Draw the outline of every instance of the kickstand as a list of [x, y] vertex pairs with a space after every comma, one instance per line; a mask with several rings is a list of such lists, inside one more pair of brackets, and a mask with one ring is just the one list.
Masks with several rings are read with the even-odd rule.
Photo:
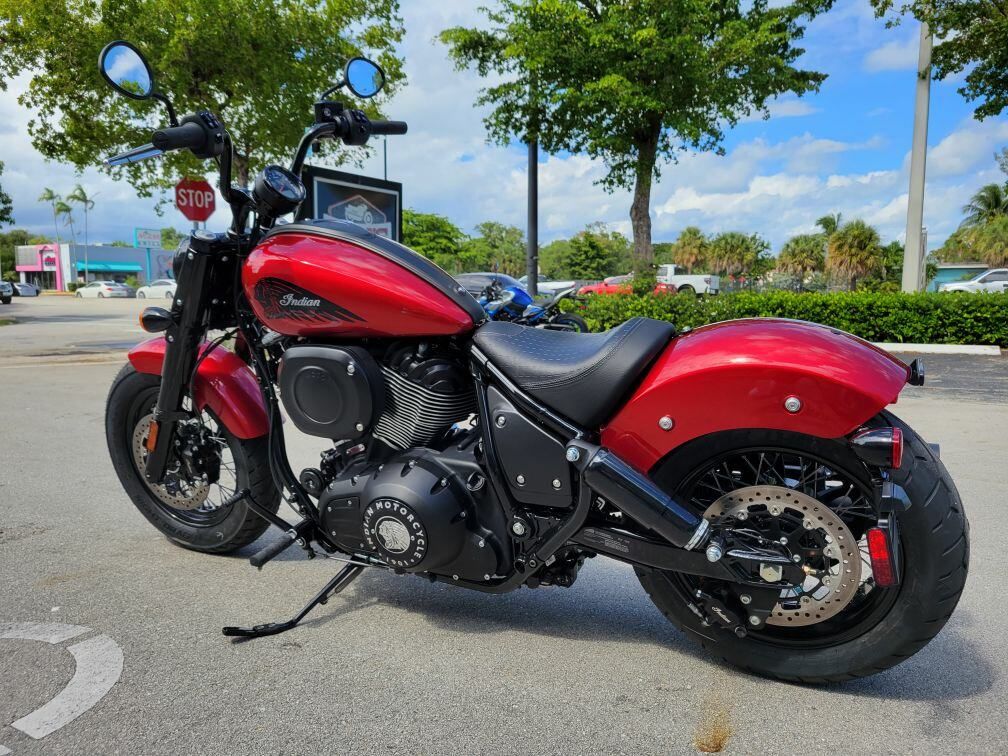
[[346, 588], [364, 569], [362, 565], [347, 565], [340, 570], [294, 617], [284, 622], [259, 624], [250, 628], [229, 626], [222, 629], [224, 636], [253, 638], [278, 634], [294, 628], [313, 609], [317, 606], [326, 604], [329, 598]]

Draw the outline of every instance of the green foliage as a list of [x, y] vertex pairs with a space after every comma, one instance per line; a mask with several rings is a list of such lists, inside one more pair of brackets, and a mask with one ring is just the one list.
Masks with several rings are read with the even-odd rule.
[[20, 229], [14, 229], [4, 233], [0, 233], [0, 271], [6, 273], [14, 271], [16, 262], [15, 255], [15, 247], [25, 245], [32, 243], [31, 236], [27, 231]]
[[[0, 225], [7, 224], [13, 224], [14, 220], [12, 212], [12, 201], [9, 195], [3, 191], [2, 186], [0, 186]], [[2, 175], [4, 167], [4, 163], [0, 160], [0, 175]]]
[[950, 236], [938, 253], [939, 258], [947, 262], [982, 262], [992, 267], [1001, 267], [1008, 266], [1008, 216], [1001, 215], [981, 225], [975, 226], [963, 226]]
[[172, 227], [166, 227], [161, 230], [161, 245], [164, 250], [175, 250], [184, 238], [188, 238], [188, 233], [183, 233]]
[[124, 283], [129, 286], [135, 289], [140, 286], [139, 278], [135, 275], [130, 275], [125, 278]]
[[838, 212], [820, 217], [816, 222], [816, 225], [821, 228], [824, 234], [828, 237], [835, 233], [840, 227], [842, 220], [842, 214]]
[[860, 219], [856, 219], [843, 225], [830, 236], [828, 246], [827, 269], [832, 273], [849, 281], [849, 287], [852, 291], [856, 289], [858, 280], [883, 269], [882, 251], [878, 231]]
[[88, 284], [81, 282], [69, 282], [65, 285], [67, 286], [67, 291], [71, 293], [75, 292], [78, 289], [83, 287]]
[[458, 273], [476, 269], [482, 261], [475, 261], [475, 267], [469, 267], [470, 261], [461, 253], [467, 235], [444, 216], [428, 213], [421, 213], [408, 209], [403, 212], [403, 243], [436, 263], [445, 270], [454, 273]]
[[714, 237], [710, 242], [707, 253], [707, 263], [712, 272], [735, 278], [745, 277], [750, 283], [772, 269], [773, 261], [769, 254], [770, 246], [768, 242], [757, 234], [746, 235], [740, 232], [724, 232]]
[[541, 247], [539, 251], [539, 269], [545, 275], [558, 280], [570, 278], [570, 258], [572, 251], [571, 240], [561, 239]]
[[114, 247], [118, 247], [123, 248], [132, 247], [133, 245], [126, 242], [122, 240], [113, 240], [108, 246]]
[[803, 93], [817, 89], [826, 76], [794, 66], [803, 51], [793, 43], [803, 35], [806, 21], [833, 5], [833, 0], [805, 0], [775, 3], [734, 1], [710, 3], [684, 0], [503, 0], [492, 9], [483, 8], [489, 29], [454, 27], [440, 33], [458, 67], [473, 67], [483, 76], [494, 75], [496, 82], [483, 90], [476, 104], [493, 106], [485, 121], [491, 140], [501, 143], [536, 138], [545, 151], [583, 153], [604, 161], [608, 170], [601, 183], [606, 189], [633, 188], [634, 198], [630, 213], [634, 234], [634, 255], [649, 262], [652, 257], [650, 209], [651, 181], [659, 175], [661, 162], [673, 159], [679, 149], [720, 150], [725, 129], [753, 111], [768, 116], [767, 101], [786, 92]]
[[590, 225], [570, 240], [570, 252], [567, 272], [571, 278], [578, 279], [597, 280], [626, 271], [630, 264], [631, 252], [630, 242], [621, 233], [608, 231], [603, 223]]
[[[151, 130], [166, 124], [165, 112], [157, 103], [116, 97], [100, 75], [96, 64], [100, 50], [109, 40], [126, 39], [136, 44], [153, 66], [157, 88], [167, 95], [181, 114], [206, 107], [218, 114], [231, 132], [236, 150], [235, 169], [239, 182], [246, 186], [251, 171], [270, 162], [287, 163], [310, 118], [315, 97], [339, 78], [344, 61], [355, 55], [368, 52], [383, 66], [393, 91], [402, 78], [402, 62], [394, 50], [403, 35], [397, 0], [327, 0], [323, 3], [306, 0], [141, 0], [96, 3], [89, 0], [48, 0], [44, 2], [0, 1], [0, 81], [28, 72], [35, 74], [20, 103], [33, 114], [28, 129], [34, 147], [46, 157], [80, 167], [99, 165], [105, 156], [149, 141]], [[108, 170], [115, 176], [124, 175], [143, 197], [170, 186], [181, 176], [204, 174], [208, 165], [181, 150], [162, 158]], [[363, 106], [374, 117], [378, 117], [381, 98]], [[349, 154], [332, 146], [326, 153], [338, 161]]]
[[463, 270], [471, 271], [480, 270], [490, 270], [497, 264], [499, 272], [514, 276], [522, 276], [526, 266], [526, 244], [523, 230], [518, 228], [487, 220], [476, 227], [478, 236], [468, 239], [462, 244]]
[[1003, 3], [989, 0], [870, 0], [878, 15], [882, 16], [891, 11], [912, 14], [915, 18], [928, 23], [936, 41], [932, 54], [933, 76], [936, 80], [955, 78], [965, 72], [959, 92], [968, 102], [979, 101], [974, 114], [979, 120], [1000, 114], [1008, 103], [1008, 59], [1005, 42], [1008, 37], [1008, 16]]
[[996, 218], [1008, 215], [1008, 188], [1000, 184], [992, 183], [984, 186], [974, 194], [969, 203], [962, 208], [965, 217], [960, 227], [969, 228], [982, 226]]
[[687, 273], [692, 273], [695, 267], [705, 265], [709, 252], [710, 244], [707, 238], [698, 227], [691, 226], [683, 229], [669, 250], [670, 254], [668, 262], [672, 262], [677, 266], [685, 269]]
[[594, 332], [613, 327], [636, 315], [670, 321], [680, 328], [693, 327], [737, 318], [774, 317], [802, 320], [829, 325], [872, 341], [914, 343], [990, 344], [1008, 348], [1008, 294], [962, 295], [939, 293], [920, 293], [912, 294], [872, 292], [802, 293], [777, 291], [765, 293], [741, 293], [709, 297], [608, 295], [591, 297], [586, 303], [575, 302], [564, 306], [579, 311]]
[[804, 289], [805, 280], [811, 273], [823, 270], [825, 265], [825, 255], [826, 239], [823, 234], [803, 234], [791, 238], [784, 245], [777, 259], [777, 269], [796, 278], [799, 290]]

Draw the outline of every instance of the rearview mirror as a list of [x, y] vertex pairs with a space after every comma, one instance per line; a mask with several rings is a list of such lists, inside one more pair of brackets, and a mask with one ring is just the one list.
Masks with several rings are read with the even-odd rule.
[[141, 53], [133, 46], [127, 42], [120, 40], [109, 43], [104, 47], [99, 56], [99, 67], [102, 75], [109, 84], [121, 94], [132, 99], [143, 100], [151, 97], [154, 91], [153, 75], [147, 62]]
[[349, 89], [357, 96], [363, 98], [369, 98], [374, 96], [383, 88], [385, 81], [385, 75], [381, 68], [371, 60], [361, 57], [355, 57], [348, 62], [345, 69], [344, 79]]

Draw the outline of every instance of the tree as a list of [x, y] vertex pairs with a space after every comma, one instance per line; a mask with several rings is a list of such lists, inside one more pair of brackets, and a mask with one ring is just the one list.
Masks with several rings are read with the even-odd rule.
[[849, 280], [849, 289], [856, 290], [858, 279], [883, 269], [882, 252], [878, 231], [860, 219], [856, 219], [841, 226], [829, 239], [828, 250], [827, 268], [830, 272]]
[[963, 226], [953, 233], [938, 252], [939, 259], [949, 262], [982, 262], [992, 267], [1001, 267], [1008, 266], [1008, 215], [1000, 215], [980, 226]]
[[495, 75], [500, 81], [482, 90], [477, 104], [493, 106], [485, 121], [490, 139], [503, 144], [535, 138], [548, 153], [583, 153], [604, 161], [607, 172], [601, 183], [608, 190], [633, 189], [630, 215], [637, 263], [652, 261], [650, 201], [652, 183], [660, 174], [660, 163], [673, 158], [679, 149], [720, 150], [726, 128], [752, 112], [767, 114], [766, 102], [780, 93], [816, 91], [826, 76], [793, 66], [803, 51], [793, 43], [803, 35], [805, 22], [831, 6], [834, 0], [802, 0], [769, 5], [766, 1], [704, 3], [691, 0], [502, 0], [496, 9], [483, 9], [490, 29], [450, 28], [440, 34], [458, 68], [473, 66], [482, 76]]
[[78, 183], [70, 194], [66, 198], [68, 202], [73, 202], [78, 204], [82, 207], [84, 214], [84, 264], [85, 280], [87, 280], [88, 274], [89, 239], [88, 232], [88, 220], [89, 212], [95, 205], [93, 197], [88, 195], [80, 183]]
[[992, 183], [984, 186], [974, 194], [969, 203], [962, 208], [965, 217], [960, 226], [971, 227], [981, 226], [998, 217], [1008, 215], [1008, 190], [1001, 184]]
[[408, 209], [403, 212], [403, 243], [436, 263], [445, 270], [454, 273], [460, 273], [468, 269], [461, 249], [466, 238], [463, 231], [445, 217], [437, 214], [421, 213]]
[[163, 249], [170, 250], [176, 249], [183, 239], [188, 238], [188, 233], [183, 233], [172, 227], [166, 227], [161, 230], [161, 245]]
[[57, 216], [64, 219], [64, 224], [70, 227], [71, 240], [70, 241], [71, 245], [76, 244], [76, 234], [74, 228], [74, 222], [72, 214], [72, 208], [66, 201], [60, 200], [54, 204], [54, 210]]
[[58, 248], [60, 245], [60, 240], [58, 228], [58, 222], [57, 203], [61, 203], [61, 197], [50, 188], [46, 187], [40, 195], [38, 201], [50, 204], [53, 214], [55, 237], [55, 242]]
[[842, 220], [842, 214], [838, 212], [832, 214], [828, 214], [819, 218], [816, 222], [816, 225], [821, 228], [824, 234], [828, 237], [837, 231], [841, 224]]
[[704, 263], [708, 252], [709, 242], [700, 229], [694, 226], [689, 226], [682, 231], [672, 245], [671, 252], [671, 262], [678, 266], [686, 269], [687, 273], [692, 273], [693, 268]]
[[496, 264], [501, 273], [520, 277], [525, 269], [525, 233], [519, 228], [487, 220], [476, 227], [478, 235], [465, 241], [462, 246], [462, 254], [466, 262], [466, 270], [472, 270], [477, 266], [487, 270]]
[[[9, 195], [3, 191], [2, 186], [0, 186], [0, 225], [7, 224], [13, 224], [14, 220], [12, 212], [12, 201]], [[2, 175], [4, 167], [4, 163], [0, 160], [0, 175]]]
[[570, 240], [569, 273], [575, 279], [597, 280], [625, 271], [630, 259], [631, 247], [629, 240], [621, 234], [608, 231], [603, 223], [597, 223], [588, 226]]
[[540, 270], [542, 274], [554, 279], [567, 279], [573, 277], [570, 268], [570, 258], [572, 251], [571, 241], [566, 239], [560, 239], [545, 245], [540, 248], [538, 257]]
[[[919, 20], [928, 23], [936, 41], [932, 54], [932, 74], [934, 79], [941, 80], [966, 72], [959, 93], [969, 102], [979, 102], [974, 111], [975, 117], [979, 120], [1000, 114], [1008, 103], [1008, 50], [1005, 45], [1008, 34], [1008, 13], [1003, 2], [988, 0], [871, 0], [877, 14], [881, 17], [892, 11], [902, 14], [909, 13]], [[899, 22], [897, 18], [890, 21], [891, 25]]]
[[749, 235], [739, 232], [726, 232], [717, 235], [710, 242], [707, 260], [713, 272], [732, 277], [745, 276], [751, 278], [757, 277], [765, 271], [767, 256], [770, 244], [756, 234]]
[[795, 276], [798, 280], [799, 291], [803, 290], [806, 277], [811, 273], [823, 270], [825, 263], [825, 237], [820, 234], [803, 234], [791, 238], [784, 245], [777, 260], [777, 269], [784, 273]]
[[28, 232], [21, 229], [14, 229], [4, 233], [0, 233], [0, 270], [5, 278], [13, 277], [16, 281], [15, 267], [16, 263], [15, 249], [17, 246], [26, 245], [31, 243], [31, 236]]
[[[34, 114], [27, 127], [33, 144], [45, 157], [81, 167], [99, 165], [105, 156], [150, 141], [151, 131], [166, 124], [165, 111], [154, 102], [139, 102], [114, 96], [95, 66], [100, 50], [109, 40], [126, 39], [136, 44], [152, 64], [157, 86], [182, 113], [206, 107], [221, 117], [234, 139], [236, 178], [245, 187], [253, 170], [267, 163], [287, 163], [309, 122], [316, 97], [340, 77], [343, 61], [364, 52], [374, 56], [387, 74], [392, 91], [402, 77], [402, 62], [394, 50], [403, 35], [397, 0], [329, 0], [325, 2], [257, 0], [138, 0], [113, 3], [86, 3], [79, 0], [54, 0], [42, 3], [0, 0], [0, 80], [31, 71], [35, 74], [20, 103]], [[114, 175], [124, 175], [143, 197], [167, 188], [184, 175], [203, 175], [208, 166], [184, 151], [108, 171]], [[342, 161], [350, 153], [334, 148], [326, 149], [333, 161]], [[363, 106], [373, 116], [378, 117], [380, 99]]]

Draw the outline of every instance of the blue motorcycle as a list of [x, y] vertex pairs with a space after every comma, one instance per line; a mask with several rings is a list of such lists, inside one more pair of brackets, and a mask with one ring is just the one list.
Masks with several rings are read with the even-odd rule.
[[530, 294], [523, 288], [517, 285], [504, 286], [495, 278], [489, 285], [485, 287], [477, 299], [492, 320], [505, 320], [524, 325], [549, 329], [588, 333], [589, 329], [587, 323], [578, 315], [560, 310], [559, 303], [564, 299], [574, 299], [576, 289], [572, 288], [557, 292], [550, 300], [536, 305]]

